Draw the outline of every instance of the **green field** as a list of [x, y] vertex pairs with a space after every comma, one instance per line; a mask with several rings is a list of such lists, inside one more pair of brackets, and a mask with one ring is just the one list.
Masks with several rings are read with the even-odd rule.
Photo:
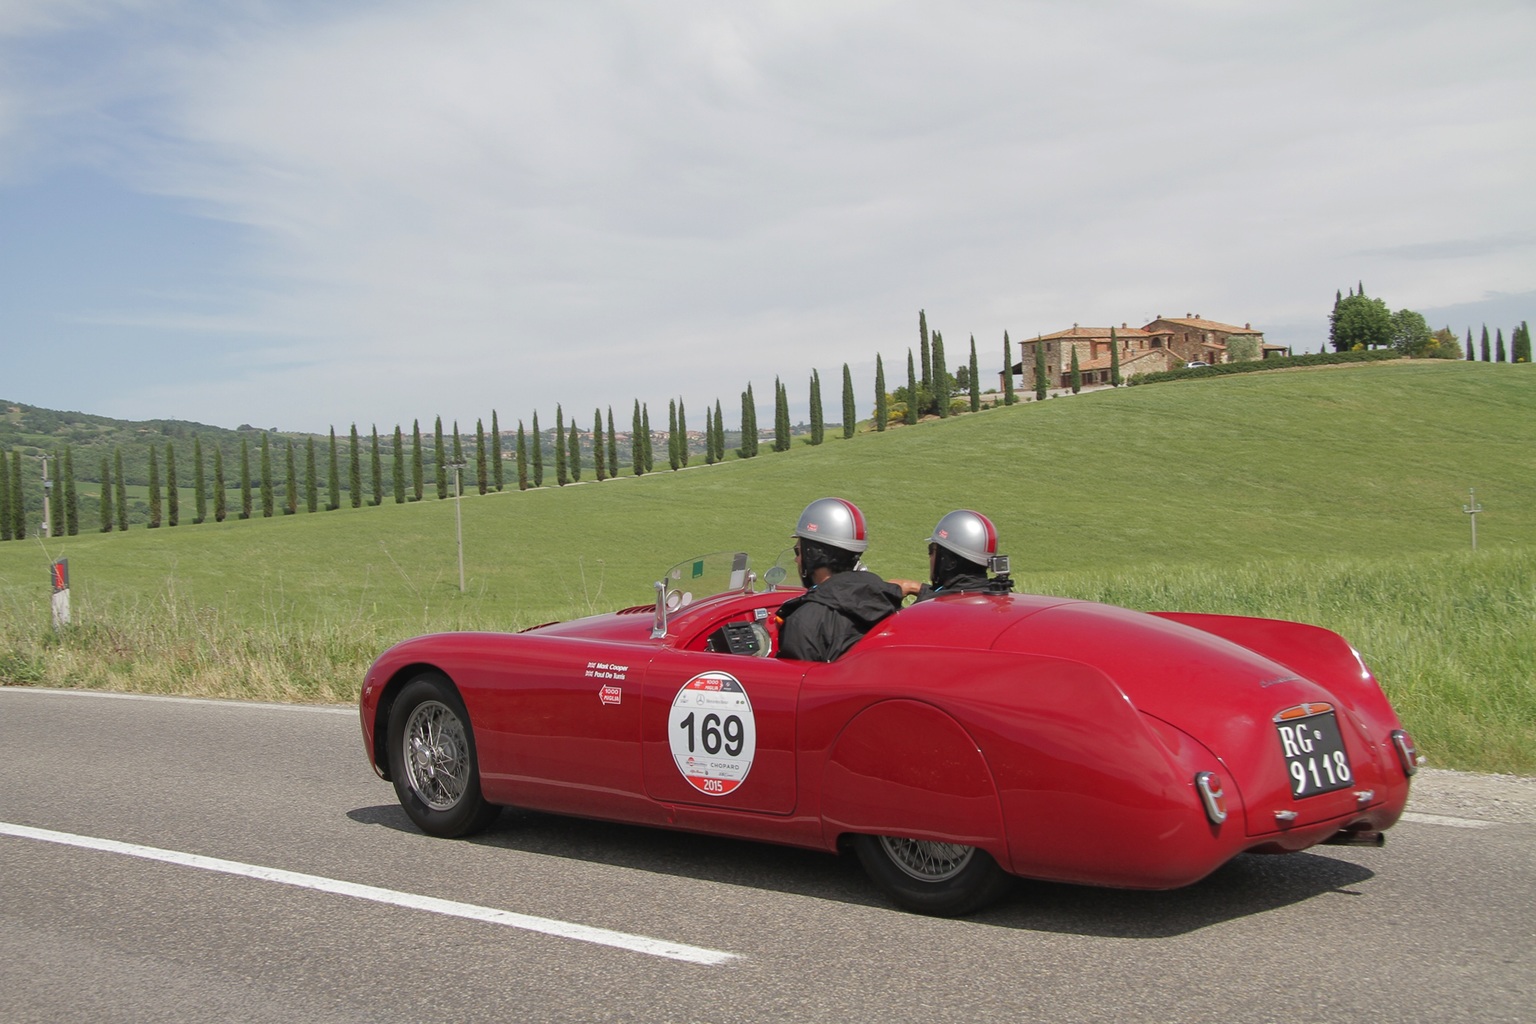
[[[433, 501], [256, 520], [0, 544], [0, 681], [311, 699], [350, 699], [369, 658], [384, 644], [411, 633], [452, 627], [506, 629], [650, 600], [650, 584], [667, 565], [699, 552], [745, 548], [759, 564], [773, 561], [806, 501], [830, 493], [857, 501], [871, 522], [870, 566], [886, 575], [920, 576], [926, 568], [924, 541], [936, 518], [955, 507], [976, 507], [995, 519], [1022, 589], [1107, 600], [1136, 607], [1268, 615], [1309, 620], [1343, 632], [1367, 655], [1435, 764], [1536, 773], [1536, 370], [1524, 365], [1402, 361], [1161, 384], [1053, 399], [721, 464], [560, 488], [466, 496], [461, 503], [467, 593], [458, 592], [453, 502]], [[46, 562], [61, 555], [70, 558], [76, 628], [56, 639], [47, 625]], [[1482, 507], [1475, 555], [1463, 506], [1472, 487]]]

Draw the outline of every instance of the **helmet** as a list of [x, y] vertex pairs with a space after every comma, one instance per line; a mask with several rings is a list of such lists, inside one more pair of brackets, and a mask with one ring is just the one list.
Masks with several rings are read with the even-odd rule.
[[801, 514], [794, 532], [797, 537], [853, 553], [863, 553], [868, 546], [864, 517], [857, 507], [844, 499], [828, 497], [811, 502]]
[[997, 529], [985, 515], [969, 510], [961, 509], [949, 513], [940, 519], [929, 539], [929, 544], [936, 544], [968, 561], [985, 566], [998, 551]]

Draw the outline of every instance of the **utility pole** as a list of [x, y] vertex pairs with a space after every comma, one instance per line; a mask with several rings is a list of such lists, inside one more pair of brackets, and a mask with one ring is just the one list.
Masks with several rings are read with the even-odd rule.
[[50, 499], [52, 484], [48, 476], [48, 458], [44, 455], [42, 463], [43, 509], [40, 534], [44, 537], [50, 536], [51, 524], [51, 518]]
[[1483, 511], [1482, 506], [1475, 501], [1475, 489], [1469, 489], [1470, 503], [1463, 506], [1463, 513], [1468, 514], [1471, 527], [1471, 548], [1475, 551], [1477, 547], [1476, 520], [1476, 515]]
[[459, 581], [459, 586], [461, 593], [466, 592], [463, 557], [462, 530], [462, 523], [460, 503], [462, 495], [460, 480], [460, 474], [467, 462], [461, 460], [449, 463], [454, 473], [454, 491], [456, 526]]

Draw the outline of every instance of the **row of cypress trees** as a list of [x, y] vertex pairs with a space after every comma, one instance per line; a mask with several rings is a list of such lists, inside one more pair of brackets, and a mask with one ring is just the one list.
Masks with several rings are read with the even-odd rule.
[[[387, 478], [396, 504], [424, 499], [428, 461], [419, 421], [413, 421], [409, 446], [398, 423], [388, 445], [374, 425], [366, 445], [355, 423], [343, 443], [330, 428], [322, 497], [321, 455], [315, 437], [282, 440], [263, 432], [254, 458], [249, 438], [241, 438], [238, 469], [231, 484], [221, 445], [206, 458], [201, 437], [194, 435], [190, 469], [193, 485], [192, 523], [284, 515], [342, 508], [343, 489], [351, 508], [384, 504]], [[465, 451], [467, 439], [455, 421], [446, 437], [440, 416], [434, 424], [431, 461], [437, 498], [449, 498], [452, 480], [469, 480], [480, 494], [505, 489], [506, 462], [513, 462], [519, 489], [544, 486], [547, 441], [534, 411], [531, 431], [518, 421], [515, 455], [505, 460], [497, 410], [492, 410], [490, 428], [476, 420], [472, 469]], [[97, 510], [100, 531], [127, 530], [131, 518], [153, 529], [182, 524], [181, 471], [174, 440], [148, 450], [148, 501], [129, 500], [121, 446], [101, 458]], [[894, 396], [905, 403], [905, 422], [915, 423], [922, 414], [951, 415], [953, 395], [967, 390], [971, 412], [980, 411], [980, 382], [975, 339], [972, 335], [964, 381], [949, 374], [941, 332], [928, 330], [925, 311], [919, 311], [921, 375], [908, 349], [908, 384]], [[591, 433], [584, 434], [557, 404], [555, 428], [548, 447], [557, 485], [580, 482], [588, 456], [599, 482], [619, 476], [619, 447], [612, 407], [594, 409]], [[75, 536], [81, 527], [81, 506], [70, 444], [48, 458], [56, 499], [50, 505], [50, 533]], [[27, 496], [21, 451], [13, 450], [9, 461], [0, 459], [0, 541], [26, 537]], [[637, 476], [654, 470], [654, 445], [647, 404], [635, 400], [628, 441], [629, 469]], [[686, 411], [681, 397], [669, 400], [667, 464], [674, 470], [688, 467], [691, 454]], [[705, 412], [703, 455], [708, 465], [727, 457], [724, 416], [718, 399]], [[750, 382], [741, 396], [740, 458], [754, 458], [760, 451], [755, 397]], [[787, 385], [776, 377], [772, 451], [786, 451], [792, 446]], [[820, 374], [814, 369], [809, 380], [811, 445], [825, 443], [825, 422]], [[852, 438], [858, 417], [850, 366], [842, 364], [842, 436]], [[876, 354], [874, 428], [883, 432], [891, 420], [882, 356]], [[1003, 405], [1016, 404], [1007, 332], [1003, 338]], [[1036, 393], [1043, 391], [1044, 368], [1037, 360]], [[347, 463], [346, 487], [340, 470], [344, 445]], [[393, 464], [391, 473], [384, 473], [386, 451]]]

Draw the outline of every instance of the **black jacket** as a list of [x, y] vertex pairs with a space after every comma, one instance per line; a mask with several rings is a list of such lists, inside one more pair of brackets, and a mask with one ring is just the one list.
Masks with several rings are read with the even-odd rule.
[[942, 587], [934, 587], [927, 582], [922, 585], [914, 602], [920, 602], [944, 594], [968, 592], [986, 592], [990, 585], [989, 579], [984, 575], [959, 574], [954, 576]]
[[779, 657], [830, 662], [840, 656], [877, 623], [900, 608], [902, 599], [900, 588], [867, 571], [848, 571], [835, 574], [802, 596], [787, 602], [780, 608]]

